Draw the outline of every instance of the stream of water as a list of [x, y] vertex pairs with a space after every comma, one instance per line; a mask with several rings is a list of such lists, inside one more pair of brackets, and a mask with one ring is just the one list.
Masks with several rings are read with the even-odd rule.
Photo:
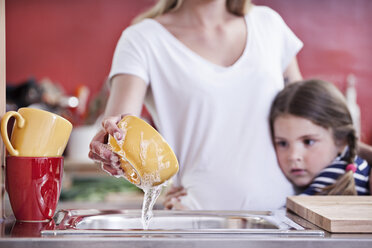
[[149, 226], [149, 224], [153, 216], [153, 207], [162, 190], [163, 184], [160, 185], [151, 187], [147, 187], [142, 189], [144, 192], [144, 196], [142, 208], [142, 220], [143, 230], [147, 230]]

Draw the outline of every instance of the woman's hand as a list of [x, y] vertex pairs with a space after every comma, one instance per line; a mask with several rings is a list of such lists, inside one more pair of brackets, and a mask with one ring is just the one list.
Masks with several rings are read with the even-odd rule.
[[114, 176], [123, 175], [123, 171], [120, 166], [120, 161], [119, 156], [114, 153], [110, 150], [108, 143], [107, 145], [108, 139], [108, 134], [112, 135], [115, 139], [119, 141], [119, 140], [123, 139], [124, 135], [122, 130], [117, 127], [117, 123], [125, 116], [123, 115], [119, 116], [109, 117], [103, 120], [102, 124], [102, 128], [95, 136], [92, 140], [90, 144], [90, 151], [88, 156], [93, 160], [100, 163], [103, 170]]
[[166, 193], [164, 203], [163, 202], [165, 209], [172, 210], [187, 210], [189, 209], [185, 206], [181, 204], [181, 202], [180, 198], [183, 196], [187, 195], [187, 191], [181, 186], [182, 187], [174, 187], [172, 186], [170, 190]]
[[114, 176], [123, 175], [123, 172], [120, 167], [119, 157], [110, 150], [107, 144], [108, 140], [108, 134], [112, 135], [119, 142], [124, 136], [123, 131], [117, 127], [117, 123], [125, 116], [119, 114], [124, 113], [139, 116], [141, 113], [144, 98], [147, 88], [147, 84], [139, 77], [127, 74], [118, 74], [111, 79], [111, 87], [109, 99], [108, 99], [104, 115], [109, 117], [104, 119], [102, 123], [102, 130], [98, 132], [91, 142], [90, 147], [89, 157], [95, 161], [101, 163], [103, 170]]

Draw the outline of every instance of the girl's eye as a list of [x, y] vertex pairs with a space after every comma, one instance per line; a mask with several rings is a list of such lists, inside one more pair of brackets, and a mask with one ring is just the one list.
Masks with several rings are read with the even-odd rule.
[[287, 146], [287, 142], [285, 141], [276, 141], [275, 144], [276, 142], [276, 146], [281, 147], [286, 147]]
[[315, 142], [315, 140], [310, 139], [306, 139], [303, 141], [305, 145], [310, 146], [312, 146]]

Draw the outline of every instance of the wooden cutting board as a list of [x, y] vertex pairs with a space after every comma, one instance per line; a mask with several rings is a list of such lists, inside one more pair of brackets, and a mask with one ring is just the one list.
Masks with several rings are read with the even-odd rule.
[[287, 198], [287, 208], [303, 218], [320, 227], [332, 233], [372, 233], [372, 196], [292, 196]]

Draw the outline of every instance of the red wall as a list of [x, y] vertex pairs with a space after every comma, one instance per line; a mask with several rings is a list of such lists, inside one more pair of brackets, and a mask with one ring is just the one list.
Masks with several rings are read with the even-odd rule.
[[[73, 94], [79, 84], [86, 84], [94, 94], [100, 89], [110, 68], [112, 55], [117, 41], [123, 28], [127, 26], [135, 15], [150, 6], [155, 0], [31, 0], [6, 0], [6, 23], [7, 83], [18, 83], [32, 76], [39, 80], [48, 76], [52, 81], [60, 83], [69, 94]], [[325, 0], [321, 1], [299, 0], [254, 0], [255, 3], [269, 6], [279, 12], [288, 24], [305, 44], [298, 57], [301, 70], [305, 78], [317, 77], [334, 82], [341, 90], [345, 90], [347, 74], [353, 73], [357, 79], [358, 102], [361, 108], [362, 120], [362, 139], [368, 143], [372, 144], [372, 108], [370, 108], [372, 91], [371, 83], [372, 79], [372, 30], [372, 0]]]
[[304, 47], [298, 56], [300, 66], [302, 73], [305, 78], [315, 77], [327, 80], [333, 82], [344, 92], [346, 88], [346, 78], [351, 72], [355, 75], [357, 82], [358, 103], [361, 109], [362, 130], [361, 135], [363, 141], [372, 144], [372, 29], [372, 1], [368, 0], [285, 0], [278, 1], [273, 0], [254, 0], [255, 3], [269, 6], [278, 11], [287, 23], [296, 34], [304, 43]]
[[97, 92], [101, 87], [110, 68], [112, 56], [116, 43], [124, 27], [128, 26], [131, 20], [135, 15], [154, 2], [153, 0], [67, 0], [6, 0], [6, 63], [7, 82], [18, 82], [33, 76], [37, 79], [48, 77], [53, 81], [60, 83], [65, 89], [67, 93], [73, 94], [77, 85], [82, 84], [88, 85], [92, 92]]

